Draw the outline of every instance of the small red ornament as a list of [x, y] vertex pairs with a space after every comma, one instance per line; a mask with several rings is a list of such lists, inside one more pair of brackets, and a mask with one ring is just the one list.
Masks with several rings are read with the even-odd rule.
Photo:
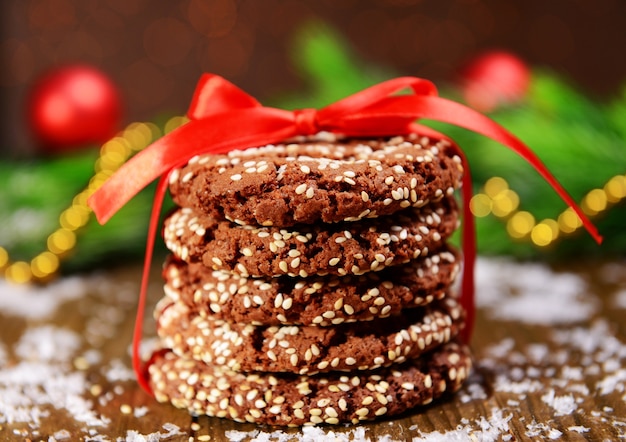
[[52, 153], [72, 150], [86, 145], [103, 142], [115, 135], [120, 126], [122, 109], [120, 95], [114, 83], [102, 71], [87, 65], [69, 65], [47, 72], [35, 82], [28, 103], [28, 123], [42, 150]]
[[460, 83], [464, 99], [468, 105], [482, 112], [492, 111], [503, 104], [510, 104], [518, 102], [526, 95], [530, 84], [531, 72], [526, 63], [518, 56], [510, 52], [499, 50], [495, 50], [480, 54], [464, 65], [460, 71]]

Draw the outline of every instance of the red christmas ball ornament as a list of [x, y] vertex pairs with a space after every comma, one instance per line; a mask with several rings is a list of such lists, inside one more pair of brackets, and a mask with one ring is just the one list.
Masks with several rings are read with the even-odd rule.
[[468, 105], [482, 112], [489, 112], [504, 104], [510, 104], [518, 102], [526, 95], [530, 84], [531, 74], [529, 67], [522, 59], [513, 53], [501, 50], [493, 50], [478, 55], [463, 66], [460, 71], [460, 84], [464, 99]]
[[114, 136], [120, 127], [122, 110], [120, 95], [117, 88], [108, 76], [96, 68], [88, 65], [67, 65], [50, 71], [41, 76], [34, 84], [28, 102], [28, 123], [42, 150], [52, 153], [72, 150], [95, 143], [99, 144]]

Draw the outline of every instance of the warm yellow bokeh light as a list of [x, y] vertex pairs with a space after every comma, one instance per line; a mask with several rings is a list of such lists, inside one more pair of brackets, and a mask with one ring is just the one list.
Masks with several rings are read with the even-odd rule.
[[173, 117], [167, 121], [164, 127], [164, 134], [166, 134], [189, 121], [187, 117], [183, 116], [176, 116], [174, 117]]
[[531, 234], [531, 239], [533, 243], [539, 246], [546, 246], [550, 244], [554, 239], [554, 234], [553, 230], [551, 226], [545, 222], [542, 222], [533, 227]]
[[621, 175], [617, 175], [608, 181], [604, 188], [608, 201], [612, 203], [615, 203], [622, 199], [626, 197], [626, 176]]
[[569, 233], [573, 232], [582, 226], [582, 223], [580, 219], [573, 209], [569, 208], [563, 212], [559, 215], [558, 220], [558, 224], [559, 228], [562, 232]]
[[58, 270], [59, 264], [59, 258], [54, 254], [50, 252], [43, 252], [31, 261], [31, 269], [33, 276], [40, 278], [44, 278], [50, 275]]
[[502, 217], [507, 217], [517, 209], [519, 205], [519, 197], [515, 191], [508, 189], [502, 191], [497, 195], [493, 199], [492, 211], [495, 216]]
[[485, 182], [484, 189], [484, 193], [490, 197], [495, 198], [499, 194], [509, 189], [508, 183], [504, 179], [500, 177], [492, 177]]
[[476, 194], [470, 201], [470, 209], [474, 216], [479, 217], [483, 217], [488, 216], [491, 212], [492, 204], [492, 200], [487, 195], [483, 194]]
[[61, 228], [63, 229], [59, 229], [49, 236], [47, 242], [48, 249], [53, 253], [58, 254], [64, 253], [70, 250], [75, 246], [76, 242], [76, 238], [75, 233], [67, 229]]
[[32, 277], [32, 274], [30, 266], [27, 262], [19, 261], [12, 264], [6, 269], [5, 274], [8, 280], [15, 283], [25, 283], [30, 281]]
[[9, 261], [9, 257], [8, 253], [4, 248], [0, 247], [0, 268], [4, 267]]
[[586, 195], [582, 202], [581, 206], [584, 212], [588, 215], [592, 216], [597, 214], [605, 210], [607, 206], [607, 195], [604, 190], [600, 189], [593, 189]]
[[518, 239], [523, 238], [529, 234], [532, 230], [535, 225], [535, 220], [533, 215], [528, 212], [524, 211], [520, 211], [515, 214], [508, 220], [507, 225], [507, 230], [510, 236]]

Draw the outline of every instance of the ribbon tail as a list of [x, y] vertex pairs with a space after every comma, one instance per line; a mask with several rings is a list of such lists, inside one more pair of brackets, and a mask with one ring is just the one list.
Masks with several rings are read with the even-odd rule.
[[475, 266], [477, 250], [475, 226], [475, 220], [470, 208], [470, 201], [473, 195], [472, 186], [472, 182], [469, 165], [465, 155], [461, 153], [462, 163], [464, 168], [463, 185], [461, 190], [463, 202], [462, 207], [463, 223], [461, 240], [463, 255], [463, 269], [461, 285], [461, 295], [460, 302], [466, 313], [466, 321], [465, 326], [462, 332], [462, 337], [466, 344], [470, 342], [474, 326], [476, 310], [475, 301]]
[[473, 185], [471, 176], [469, 163], [463, 151], [447, 136], [427, 126], [414, 123], [409, 126], [412, 132], [429, 137], [448, 140], [456, 147], [457, 153], [461, 159], [463, 168], [463, 172], [461, 192], [462, 204], [462, 216], [461, 245], [463, 257], [463, 267], [460, 292], [460, 302], [465, 312], [465, 325], [460, 335], [462, 340], [469, 345], [474, 327], [476, 311], [475, 302], [475, 267], [477, 252], [475, 221], [473, 214], [471, 211], [469, 203], [473, 195]]
[[169, 174], [164, 174], [158, 182], [155, 193], [154, 200], [149, 223], [148, 232], [140, 290], [133, 335], [132, 350], [132, 364], [139, 384], [147, 393], [153, 396], [153, 392], [149, 384], [149, 376], [147, 370], [142, 361], [140, 351], [140, 346], [143, 329], [143, 325], [149, 280], [156, 235], [157, 235], [159, 224], [159, 218], [165, 194], [167, 189], [168, 177]]
[[161, 161], [161, 149], [146, 148], [137, 154], [124, 164], [99, 188], [88, 198], [88, 205], [92, 208], [97, 219], [101, 224], [105, 224], [115, 213], [151, 182], [167, 172], [172, 166]]
[[578, 205], [537, 156], [521, 141], [494, 121], [480, 113], [461, 104], [437, 96], [412, 96], [415, 108], [420, 109], [420, 118], [425, 118], [455, 125], [475, 132], [497, 141], [510, 148], [517, 153], [533, 166], [538, 173], [552, 186], [557, 193], [577, 214], [585, 228], [599, 245], [602, 241], [602, 237], [597, 230]]

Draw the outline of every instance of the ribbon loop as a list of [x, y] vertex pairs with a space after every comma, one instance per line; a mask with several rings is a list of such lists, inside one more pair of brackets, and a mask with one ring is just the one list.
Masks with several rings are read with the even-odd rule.
[[295, 129], [297, 134], [304, 135], [313, 135], [319, 132], [320, 130], [317, 119], [318, 113], [316, 109], [312, 108], [303, 108], [305, 109], [293, 110], [294, 115]]

